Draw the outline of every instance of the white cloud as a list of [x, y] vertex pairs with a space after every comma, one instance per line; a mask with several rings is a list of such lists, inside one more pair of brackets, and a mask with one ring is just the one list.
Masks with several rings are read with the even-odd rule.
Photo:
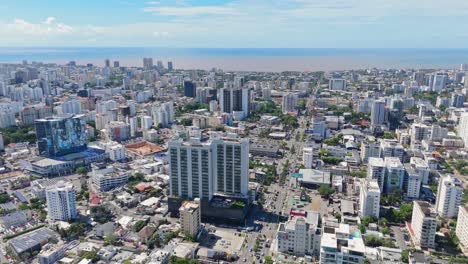
[[48, 17], [44, 23], [48, 25], [50, 25], [54, 23], [56, 19], [55, 17]]
[[163, 7], [144, 7], [143, 11], [161, 15], [170, 16], [180, 16], [185, 17], [190, 16], [188, 17], [203, 15], [235, 15], [240, 13], [237, 10], [229, 7], [219, 6], [200, 6], [178, 7], [167, 6]]

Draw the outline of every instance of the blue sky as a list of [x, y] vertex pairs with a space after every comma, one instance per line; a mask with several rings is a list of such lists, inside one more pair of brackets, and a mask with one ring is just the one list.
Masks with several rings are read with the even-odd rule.
[[173, 1], [107, 0], [0, 0], [0, 46], [74, 46], [175, 47], [201, 47], [262, 48], [266, 47], [285, 48], [468, 48], [468, 0], [326, 0], [177, 0]]

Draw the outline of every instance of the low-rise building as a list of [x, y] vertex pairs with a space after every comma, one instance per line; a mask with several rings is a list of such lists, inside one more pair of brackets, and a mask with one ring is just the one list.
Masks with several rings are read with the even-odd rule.
[[129, 177], [128, 172], [121, 172], [117, 170], [112, 166], [103, 167], [93, 166], [92, 174], [91, 179], [92, 179], [92, 183], [96, 186], [99, 191], [108, 191], [115, 188], [126, 185], [128, 181]]
[[285, 223], [280, 223], [278, 227], [277, 238], [278, 251], [284, 253], [300, 256], [304, 256], [306, 255], [319, 257], [321, 231], [319, 227], [319, 213], [315, 212], [306, 212], [305, 216], [292, 216], [290, 220]]

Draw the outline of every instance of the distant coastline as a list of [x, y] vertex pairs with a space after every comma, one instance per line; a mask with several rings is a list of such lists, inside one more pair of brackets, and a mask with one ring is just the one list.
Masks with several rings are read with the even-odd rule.
[[206, 69], [217, 68], [225, 70], [246, 71], [315, 71], [322, 70], [326, 71], [337, 70], [375, 68], [398, 68], [433, 69], [437, 68], [452, 69], [458, 68], [461, 63], [468, 63], [468, 49], [352, 49], [303, 48], [299, 49], [275, 48], [147, 48], [85, 47], [48, 48], [38, 47], [24, 47], [16, 48], [0, 47], [0, 63], [19, 63], [23, 60], [45, 62], [66, 63], [73, 60], [80, 64], [92, 63], [102, 67], [104, 59], [119, 60], [121, 66], [142, 66], [142, 57], [153, 57], [154, 61], [161, 60], [166, 64], [169, 60], [173, 61], [175, 68], [188, 69]]

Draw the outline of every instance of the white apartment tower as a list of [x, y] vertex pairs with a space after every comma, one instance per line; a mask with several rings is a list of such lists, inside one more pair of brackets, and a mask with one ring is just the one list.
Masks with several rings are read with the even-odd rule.
[[170, 188], [171, 196], [186, 198], [198, 198], [210, 200], [215, 193], [220, 193], [237, 196], [244, 197], [248, 196], [248, 167], [249, 143], [248, 139], [219, 138], [215, 136], [207, 142], [201, 142], [197, 139], [191, 139], [187, 141], [176, 139], [169, 142]]
[[384, 193], [388, 193], [392, 192], [396, 190], [402, 190], [404, 178], [405, 176], [405, 170], [400, 160], [396, 157], [387, 157], [384, 159], [385, 165], [385, 182]]
[[73, 185], [70, 183], [66, 183], [61, 181], [56, 184], [46, 189], [46, 198], [48, 211], [48, 215], [49, 219], [53, 220], [62, 221], [68, 221], [77, 218], [77, 212], [75, 202], [75, 191]]
[[461, 204], [463, 189], [461, 181], [457, 178], [450, 175], [440, 178], [436, 200], [435, 208], [441, 217], [448, 218], [452, 218], [456, 217], [458, 213], [458, 209]]
[[370, 157], [368, 162], [367, 171], [367, 179], [370, 180], [376, 180], [380, 189], [381, 193], [384, 189], [385, 175], [385, 163], [383, 159], [381, 158]]
[[303, 149], [303, 153], [302, 157], [303, 161], [303, 164], [306, 169], [311, 169], [313, 166], [313, 160], [314, 162], [313, 155], [313, 148], [311, 147], [304, 147]]
[[369, 180], [365, 179], [361, 182], [360, 193], [360, 209], [359, 209], [361, 217], [368, 216], [373, 216], [379, 219], [380, 203], [380, 188], [376, 180]]
[[414, 201], [413, 208], [411, 225], [412, 229], [411, 235], [416, 246], [423, 248], [435, 248], [435, 239], [438, 221], [438, 217], [436, 211], [432, 207], [430, 203], [423, 201]]
[[380, 144], [373, 136], [369, 136], [362, 142], [361, 146], [360, 155], [363, 162], [368, 162], [368, 161], [370, 157], [374, 157], [376, 158], [380, 157]]
[[465, 147], [466, 148], [468, 148], [468, 112], [464, 113], [462, 113], [460, 117], [458, 126], [457, 127], [458, 136], [459, 136], [463, 139]]
[[468, 207], [466, 206], [459, 206], [456, 230], [456, 235], [459, 239], [462, 250], [465, 254], [468, 252], [468, 228], [466, 228], [468, 225]]

